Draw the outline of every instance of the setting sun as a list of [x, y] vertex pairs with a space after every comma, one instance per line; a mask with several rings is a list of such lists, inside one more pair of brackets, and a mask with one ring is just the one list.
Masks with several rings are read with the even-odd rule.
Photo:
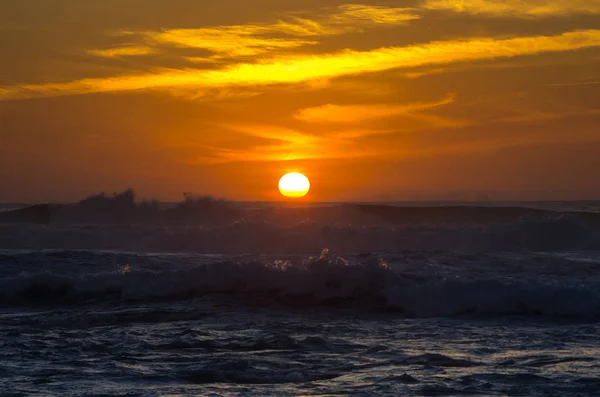
[[304, 197], [309, 192], [310, 188], [310, 183], [308, 178], [304, 174], [293, 172], [295, 173], [289, 173], [285, 175], [280, 179], [279, 184], [279, 189], [282, 195], [286, 197], [295, 198]]

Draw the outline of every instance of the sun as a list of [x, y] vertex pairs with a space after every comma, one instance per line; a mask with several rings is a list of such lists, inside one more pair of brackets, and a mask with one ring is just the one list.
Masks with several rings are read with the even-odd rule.
[[295, 172], [284, 175], [280, 180], [279, 183], [279, 189], [282, 195], [286, 197], [294, 198], [298, 198], [306, 196], [310, 189], [310, 182], [308, 178], [304, 175], [300, 173]]

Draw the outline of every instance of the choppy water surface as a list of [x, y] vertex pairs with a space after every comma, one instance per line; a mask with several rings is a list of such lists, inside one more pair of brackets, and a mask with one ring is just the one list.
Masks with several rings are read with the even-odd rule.
[[184, 303], [147, 305], [133, 309], [71, 309], [3, 316], [2, 334], [4, 355], [2, 366], [4, 391], [15, 394], [64, 395], [238, 395], [244, 393], [267, 395], [372, 395], [376, 394], [427, 395], [595, 395], [600, 387], [599, 373], [598, 324], [552, 323], [523, 318], [501, 319], [406, 319], [387, 313], [354, 313], [319, 310], [288, 311], [242, 308], [232, 303], [217, 303], [199, 299]]
[[320, 256], [264, 256], [230, 257], [187, 254], [151, 254], [89, 251], [6, 251], [2, 251], [0, 336], [3, 358], [0, 362], [0, 394], [8, 396], [29, 395], [83, 396], [234, 395], [312, 396], [317, 395], [504, 395], [525, 396], [600, 395], [600, 254], [596, 253], [511, 253], [463, 254], [435, 251], [402, 251], [340, 256], [325, 252]]

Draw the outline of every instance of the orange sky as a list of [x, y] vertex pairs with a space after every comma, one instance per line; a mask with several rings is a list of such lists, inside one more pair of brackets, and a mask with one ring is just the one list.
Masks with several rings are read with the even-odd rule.
[[312, 178], [311, 200], [362, 200], [587, 199], [600, 198], [600, 17], [600, 0], [499, 1], [483, 0], [364, 1], [357, 3], [329, 0], [223, 0], [216, 2], [189, 0], [3, 0], [0, 9], [0, 202], [73, 201], [90, 193], [135, 188], [141, 197], [178, 201], [184, 191], [242, 200], [278, 200], [277, 181], [285, 171], [300, 171]]

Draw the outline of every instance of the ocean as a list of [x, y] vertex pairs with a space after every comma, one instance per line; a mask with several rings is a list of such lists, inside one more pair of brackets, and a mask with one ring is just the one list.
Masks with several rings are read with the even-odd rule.
[[431, 396], [600, 396], [600, 206], [598, 202], [318, 204], [302, 205], [259, 203], [241, 205], [202, 198], [168, 206], [102, 197], [74, 205], [32, 207], [13, 205], [0, 213], [0, 395], [5, 396]]

